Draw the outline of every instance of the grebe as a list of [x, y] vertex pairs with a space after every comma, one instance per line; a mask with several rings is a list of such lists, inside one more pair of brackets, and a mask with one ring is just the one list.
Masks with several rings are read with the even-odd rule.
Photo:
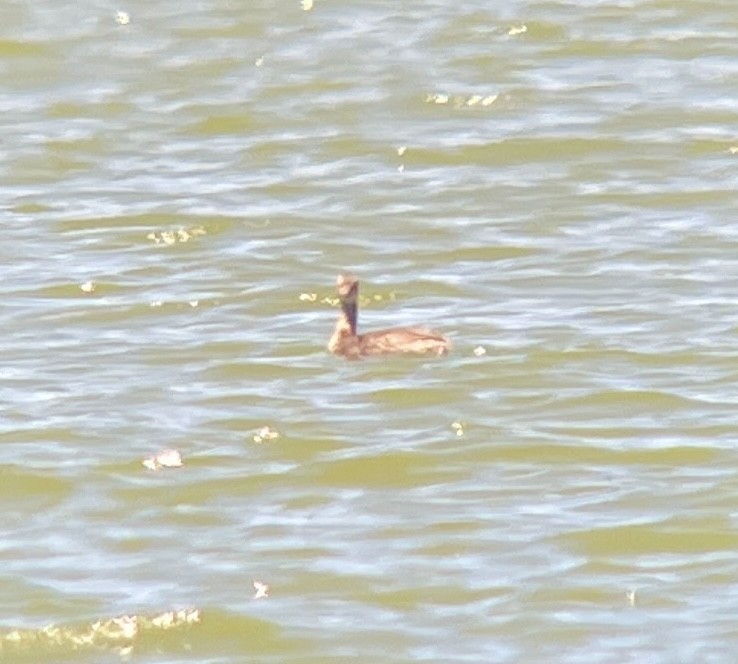
[[406, 353], [443, 355], [447, 353], [451, 346], [449, 340], [436, 332], [425, 328], [396, 328], [361, 334], [357, 334], [358, 299], [358, 281], [354, 276], [347, 274], [340, 274], [337, 279], [337, 289], [341, 310], [336, 326], [328, 344], [329, 351], [337, 355], [353, 358], [362, 356]]

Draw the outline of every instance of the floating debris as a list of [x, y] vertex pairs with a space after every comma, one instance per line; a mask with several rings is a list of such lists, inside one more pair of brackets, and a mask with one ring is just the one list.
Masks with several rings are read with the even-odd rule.
[[497, 100], [498, 94], [490, 95], [475, 94], [471, 95], [459, 95], [451, 96], [447, 94], [439, 93], [427, 93], [425, 99], [426, 103], [432, 103], [440, 105], [445, 105], [452, 101], [456, 108], [467, 106], [475, 106], [480, 104], [483, 106], [489, 106]]
[[160, 452], [154, 456], [146, 458], [142, 461], [142, 465], [148, 469], [154, 471], [164, 468], [175, 468], [183, 466], [183, 461], [181, 453], [177, 450], [172, 449], [168, 449]]
[[484, 347], [480, 345], [473, 349], [473, 354], [478, 357], [486, 355], [487, 351]]
[[150, 307], [153, 308], [162, 307], [163, 305], [163, 301], [159, 300], [155, 300], [150, 303]]
[[730, 154], [734, 154], [732, 155], [738, 154], [738, 146], [731, 146], [729, 149]]
[[164, 244], [171, 245], [176, 243], [176, 236], [174, 232], [166, 231], [161, 232], [152, 232], [147, 235], [147, 239], [153, 240], [158, 244]]
[[182, 228], [170, 231], [157, 231], [151, 232], [146, 235], [147, 239], [154, 241], [157, 245], [161, 244], [166, 245], [173, 245], [177, 243], [185, 243], [198, 236], [208, 234], [203, 226], [196, 226], [188, 229]]
[[508, 35], [513, 36], [526, 33], [528, 29], [525, 24], [522, 24], [518, 26], [512, 26], [508, 31]]
[[398, 172], [403, 173], [405, 168], [402, 164], [397, 168]]
[[637, 601], [637, 595], [636, 590], [632, 589], [634, 590], [628, 590], [626, 593], [626, 599], [628, 603], [629, 606], [633, 607], [636, 605]]
[[[378, 294], [365, 296], [360, 294], [359, 299], [359, 305], [367, 305], [373, 302], [379, 302], [385, 300], [395, 301], [397, 297], [397, 293], [393, 291], [386, 295]], [[326, 296], [319, 301], [330, 306], [335, 307], [340, 305], [340, 299], [335, 296]], [[307, 299], [307, 297], [300, 296], [300, 299]]]
[[193, 308], [194, 308], [198, 307], [199, 303], [199, 301], [197, 300], [191, 300], [190, 302], [189, 300], [189, 305]]
[[130, 16], [127, 12], [118, 10], [116, 13], [115, 20], [120, 25], [128, 25], [130, 22]]
[[257, 580], [253, 581], [253, 586], [255, 590], [255, 594], [253, 599], [269, 598], [270, 586]]
[[93, 281], [87, 281], [80, 285], [80, 290], [81, 290], [86, 293], [91, 293], [95, 291], [96, 287], [96, 283]]
[[449, 102], [449, 96], [444, 94], [434, 93], [430, 93], [426, 95], [426, 102], [429, 103], [441, 104], [445, 104]]
[[309, 11], [313, 9], [314, 5], [314, 0], [301, 0], [301, 6], [304, 11]]
[[256, 67], [260, 67], [263, 65], [264, 61], [264, 56], [261, 56], [255, 60], [255, 65]]
[[407, 150], [407, 148], [406, 146], [402, 146], [398, 148], [397, 147], [397, 152], [398, 156], [400, 156], [404, 155]]
[[456, 437], [460, 437], [464, 435], [464, 424], [459, 421], [455, 421], [451, 424], [451, 428], [456, 432]]
[[277, 439], [280, 435], [278, 431], [274, 429], [267, 425], [265, 425], [256, 432], [253, 437], [253, 441], [258, 444], [271, 440]]
[[313, 302], [317, 301], [317, 294], [313, 293], [301, 293], [298, 299], [301, 301]]
[[38, 629], [16, 629], [8, 631], [0, 631], [0, 657], [7, 654], [60, 652], [66, 650], [76, 651], [81, 648], [98, 649], [110, 648], [124, 654], [132, 648], [135, 640], [151, 632], [174, 629], [183, 629], [202, 622], [201, 610], [196, 609], [174, 610], [151, 617], [136, 615], [126, 615], [79, 626], [59, 626], [51, 625]]

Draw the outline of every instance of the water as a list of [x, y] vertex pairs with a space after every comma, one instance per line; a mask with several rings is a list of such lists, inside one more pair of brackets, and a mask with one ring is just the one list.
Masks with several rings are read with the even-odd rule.
[[[3, 640], [2, 661], [301, 662], [731, 662], [738, 640], [732, 617], [738, 607], [735, 509], [736, 297], [738, 286], [735, 152], [736, 17], [732, 2], [649, 2], [373, 3], [357, 6], [318, 1], [310, 12], [293, 3], [87, 3], [71, 6], [6, 2], [0, 10], [2, 141], [0, 292], [4, 313], [0, 371], [0, 637], [18, 628], [20, 643]], [[456, 346], [450, 358], [343, 361], [324, 351], [334, 320], [333, 281], [342, 268], [362, 277], [363, 329], [423, 323], [448, 333]], [[137, 615], [139, 631], [80, 644], [95, 622]], [[147, 472], [140, 461], [168, 447], [182, 451], [184, 468]], [[187, 607], [201, 611], [191, 626], [166, 629], [145, 620]], [[61, 625], [57, 644], [45, 643], [37, 629]], [[253, 437], [268, 424], [280, 437], [258, 443]], [[254, 581], [270, 584], [270, 597], [254, 600]]]

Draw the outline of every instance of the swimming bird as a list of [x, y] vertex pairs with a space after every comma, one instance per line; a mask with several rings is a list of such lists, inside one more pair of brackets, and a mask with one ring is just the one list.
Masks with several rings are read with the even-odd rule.
[[337, 278], [337, 289], [341, 311], [333, 333], [328, 344], [329, 351], [337, 355], [352, 358], [374, 355], [399, 354], [427, 354], [444, 355], [451, 349], [450, 341], [438, 333], [426, 328], [395, 328], [362, 334], [358, 334], [357, 329], [359, 283], [357, 278], [349, 274], [340, 274]]

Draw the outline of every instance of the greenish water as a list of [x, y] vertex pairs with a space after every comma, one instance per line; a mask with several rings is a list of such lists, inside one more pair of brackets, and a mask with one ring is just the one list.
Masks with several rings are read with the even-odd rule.
[[[651, 2], [373, 3], [357, 6], [317, 0], [311, 12], [294, 3], [86, 3], [66, 8], [43, 0], [0, 7], [0, 100], [2, 135], [0, 293], [4, 314], [0, 356], [0, 660], [12, 662], [283, 662], [730, 663], [738, 643], [732, 616], [738, 608], [735, 511], [738, 293], [736, 210], [736, 17], [733, 2]], [[448, 358], [341, 361], [324, 351], [337, 313], [332, 299], [335, 275], [346, 268], [361, 276], [363, 329], [424, 323], [451, 336], [455, 349]], [[184, 467], [148, 472], [140, 461], [169, 447], [182, 452]], [[163, 629], [163, 613], [199, 609], [198, 621]], [[269, 598], [255, 599], [254, 580], [270, 585]], [[265, 425], [280, 435], [255, 442]]]

